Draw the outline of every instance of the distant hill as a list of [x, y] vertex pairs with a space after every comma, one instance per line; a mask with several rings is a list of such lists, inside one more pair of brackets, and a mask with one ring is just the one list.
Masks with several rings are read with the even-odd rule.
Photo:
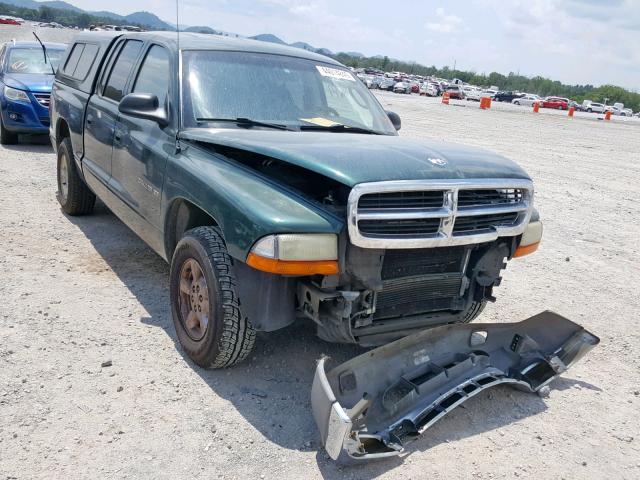
[[33, 0], [3, 0], [4, 3], [20, 7], [38, 10], [41, 7], [47, 7], [62, 10], [66, 10], [78, 13], [86, 13], [98, 17], [110, 18], [124, 23], [139, 24], [153, 30], [174, 30], [173, 25], [163, 21], [153, 13], [142, 11], [123, 16], [110, 11], [86, 11], [67, 2], [58, 0], [49, 0], [40, 2]]
[[248, 38], [252, 39], [266, 42], [279, 44], [283, 45], [287, 45], [288, 44], [278, 37], [272, 34], [259, 34]]
[[306, 50], [315, 52], [316, 51], [315, 47], [314, 47], [309, 44], [305, 42], [295, 42], [290, 44], [290, 46], [303, 49]]
[[[48, 1], [38, 2], [32, 1], [31, 3], [43, 5], [48, 7], [53, 8], [64, 10], [69, 10], [80, 13], [85, 11], [75, 6], [63, 1]], [[39, 5], [35, 7], [37, 9]], [[32, 8], [34, 7], [29, 7]]]
[[175, 30], [175, 27], [163, 21], [158, 17], [154, 14], [149, 12], [144, 11], [140, 11], [128, 15], [123, 18], [130, 22], [151, 27], [152, 29], [171, 30]]
[[334, 54], [332, 51], [326, 48], [319, 48], [315, 50], [316, 53], [327, 56], [333, 56]]
[[181, 31], [197, 33], [212, 34], [219, 34], [219, 32], [207, 26], [188, 26], [190, 27], [182, 28], [181, 26]]

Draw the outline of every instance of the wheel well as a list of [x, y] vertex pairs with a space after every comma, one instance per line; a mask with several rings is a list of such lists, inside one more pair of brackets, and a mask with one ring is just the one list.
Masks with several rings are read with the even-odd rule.
[[58, 124], [57, 132], [56, 137], [56, 141], [59, 143], [61, 140], [65, 138], [70, 137], [70, 131], [67, 122], [64, 120], [60, 120]]
[[168, 261], [170, 261], [176, 246], [186, 231], [199, 226], [219, 226], [215, 219], [201, 208], [190, 202], [184, 199], [179, 199], [174, 201], [169, 210], [165, 224], [165, 247]]

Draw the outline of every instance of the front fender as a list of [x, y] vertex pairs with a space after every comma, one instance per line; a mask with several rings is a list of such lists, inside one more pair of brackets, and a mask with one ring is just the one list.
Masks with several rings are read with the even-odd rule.
[[260, 238], [266, 235], [276, 233], [340, 233], [344, 226], [343, 222], [314, 204], [289, 190], [261, 177], [250, 169], [234, 163], [217, 154], [190, 145], [178, 155], [170, 156], [167, 165], [165, 185], [163, 191], [163, 215], [165, 219], [174, 201], [183, 198], [196, 205], [211, 216], [222, 230], [230, 256], [245, 261], [251, 247]]

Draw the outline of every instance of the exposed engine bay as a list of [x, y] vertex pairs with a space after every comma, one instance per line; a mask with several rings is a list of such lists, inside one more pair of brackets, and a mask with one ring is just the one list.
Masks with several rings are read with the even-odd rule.
[[318, 335], [327, 341], [360, 344], [364, 346], [380, 345], [422, 329], [440, 324], [471, 321], [480, 312], [487, 301], [493, 301], [493, 287], [500, 284], [500, 270], [506, 267], [505, 259], [511, 255], [514, 243], [510, 238], [495, 243], [425, 249], [406, 249], [386, 250], [364, 249], [350, 245], [346, 249], [344, 273], [336, 277], [313, 278], [298, 283], [297, 297], [301, 312], [318, 324]]

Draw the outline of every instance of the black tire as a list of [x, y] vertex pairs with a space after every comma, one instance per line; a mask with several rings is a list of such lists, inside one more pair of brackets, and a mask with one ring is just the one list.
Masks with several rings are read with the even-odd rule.
[[64, 212], [72, 216], [83, 215], [91, 213], [94, 207], [96, 198], [94, 193], [90, 190], [78, 173], [76, 163], [72, 159], [72, 145], [69, 138], [65, 137], [60, 143], [57, 150], [57, 179], [58, 187], [57, 198]]
[[[246, 358], [252, 350], [255, 342], [255, 331], [241, 310], [232, 260], [228, 253], [221, 233], [215, 227], [198, 227], [186, 232], [178, 244], [172, 258], [170, 274], [170, 289], [172, 316], [179, 341], [187, 355], [198, 365], [205, 368], [221, 368], [233, 366]], [[184, 315], [193, 306], [185, 302], [181, 282], [186, 264], [193, 260], [197, 261], [206, 282], [208, 301], [208, 320], [201, 337], [195, 339]]]
[[4, 123], [0, 118], [0, 144], [5, 145], [13, 145], [18, 143], [18, 134], [9, 130], [5, 128]]
[[484, 300], [479, 302], [473, 302], [471, 306], [461, 321], [461, 323], [470, 323], [480, 315], [484, 309], [488, 301]]

